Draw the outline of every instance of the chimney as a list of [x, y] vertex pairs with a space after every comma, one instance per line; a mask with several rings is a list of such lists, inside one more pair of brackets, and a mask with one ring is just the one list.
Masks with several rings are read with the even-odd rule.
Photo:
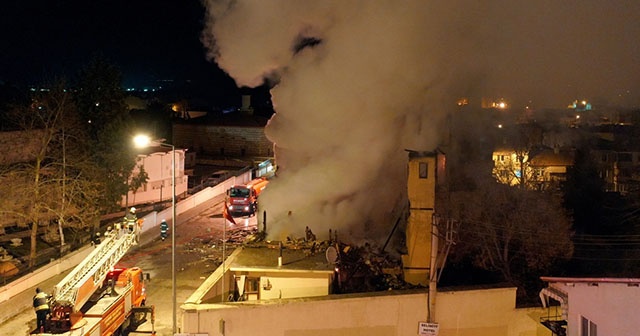
[[247, 113], [251, 115], [253, 114], [253, 109], [251, 106], [251, 96], [249, 95], [242, 95], [242, 99], [241, 112]]

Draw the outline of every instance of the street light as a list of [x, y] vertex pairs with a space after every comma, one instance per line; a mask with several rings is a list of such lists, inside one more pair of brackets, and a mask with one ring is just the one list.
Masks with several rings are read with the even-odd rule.
[[177, 325], [176, 320], [177, 316], [176, 305], [176, 284], [175, 261], [175, 248], [176, 224], [177, 226], [176, 217], [176, 183], [175, 146], [167, 143], [166, 144], [165, 139], [155, 140], [151, 140], [151, 138], [145, 135], [138, 135], [134, 137], [134, 144], [139, 148], [144, 148], [152, 145], [172, 148], [172, 154], [172, 226], [173, 226], [171, 235], [172, 253], [171, 270], [172, 268], [172, 295], [173, 299], [172, 303], [173, 313], [173, 322], [172, 326], [174, 335], [177, 331]]

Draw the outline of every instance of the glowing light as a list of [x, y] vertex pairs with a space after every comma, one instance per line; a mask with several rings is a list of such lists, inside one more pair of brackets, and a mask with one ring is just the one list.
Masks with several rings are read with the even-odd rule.
[[137, 148], [143, 148], [147, 147], [151, 143], [151, 139], [149, 136], [145, 135], [136, 135], [134, 138], [134, 143]]

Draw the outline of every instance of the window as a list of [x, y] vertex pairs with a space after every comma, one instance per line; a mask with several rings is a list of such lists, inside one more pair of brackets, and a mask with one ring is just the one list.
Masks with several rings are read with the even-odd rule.
[[424, 179], [428, 178], [428, 163], [424, 162], [420, 162], [419, 165], [419, 177], [420, 179]]
[[597, 336], [597, 325], [592, 321], [591, 321], [583, 316], [581, 316], [581, 321], [580, 336]]

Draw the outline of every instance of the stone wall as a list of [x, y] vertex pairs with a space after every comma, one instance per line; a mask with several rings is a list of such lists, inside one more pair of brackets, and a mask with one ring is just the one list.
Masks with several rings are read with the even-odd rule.
[[186, 148], [202, 155], [207, 156], [234, 157], [273, 157], [273, 144], [266, 138], [263, 127], [255, 126], [227, 126], [184, 124], [175, 124], [173, 128], [173, 140], [177, 147]]

